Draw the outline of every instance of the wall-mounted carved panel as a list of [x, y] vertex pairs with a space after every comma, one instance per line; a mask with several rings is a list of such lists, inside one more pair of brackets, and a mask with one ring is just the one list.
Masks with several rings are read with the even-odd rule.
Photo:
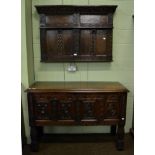
[[66, 61], [72, 62], [88, 61], [86, 62], [97, 61], [112, 61], [112, 40], [113, 18], [113, 14], [117, 6], [35, 6], [40, 16], [40, 32], [41, 54], [41, 62], [64, 62]]

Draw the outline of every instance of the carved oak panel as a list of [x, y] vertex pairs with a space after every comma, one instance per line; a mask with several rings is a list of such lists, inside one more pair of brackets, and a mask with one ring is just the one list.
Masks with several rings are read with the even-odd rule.
[[118, 119], [119, 117], [120, 109], [120, 105], [122, 97], [119, 93], [115, 94], [111, 93], [112, 94], [95, 94], [97, 93], [91, 94], [85, 94], [81, 93], [77, 94], [71, 93], [62, 93], [64, 94], [58, 93], [36, 93], [35, 95], [34, 93], [35, 109], [36, 119], [42, 119], [63, 120], [74, 120], [79, 122], [80, 120], [83, 121], [91, 119], [94, 119], [94, 121], [99, 121], [105, 119], [113, 118], [114, 119]]
[[42, 102], [38, 102], [37, 104], [36, 102], [34, 109], [35, 107], [35, 118], [39, 120], [43, 120], [50, 119], [50, 113], [49, 108], [50, 110], [49, 104], [45, 102], [46, 103]]
[[76, 62], [80, 62], [87, 61], [85, 62], [98, 61], [112, 61], [112, 40], [113, 18], [113, 14], [117, 6], [82, 6], [84, 7], [78, 6], [36, 6], [38, 12], [40, 16], [40, 32], [41, 54], [41, 61], [44, 62]]
[[122, 97], [121, 95], [116, 93], [117, 94], [109, 94], [107, 97], [105, 107], [105, 119], [113, 118], [118, 119], [119, 119], [120, 115], [119, 117], [120, 111], [120, 109], [121, 105], [120, 105]]
[[58, 105], [58, 120], [75, 120], [76, 112], [75, 114], [76, 111], [75, 106], [76, 105], [72, 103], [74, 102], [68, 101], [60, 101]]
[[46, 41], [47, 43], [45, 44], [46, 48], [46, 58], [47, 60], [51, 58], [51, 57], [56, 59], [64, 57], [64, 58], [67, 57], [67, 58], [74, 55], [72, 53], [73, 51], [73, 43], [74, 45], [73, 38], [74, 40], [73, 35], [73, 31], [71, 30], [63, 30], [65, 31], [59, 30], [55, 30], [47, 29], [46, 32]]

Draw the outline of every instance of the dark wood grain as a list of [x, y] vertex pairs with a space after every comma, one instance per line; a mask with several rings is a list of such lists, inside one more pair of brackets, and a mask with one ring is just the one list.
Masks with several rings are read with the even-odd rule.
[[43, 131], [42, 127], [46, 126], [59, 125], [65, 125], [69, 126], [74, 125], [80, 126], [105, 125], [111, 125], [111, 133], [114, 135], [116, 131], [116, 127], [117, 125], [117, 138], [116, 145], [119, 150], [122, 150], [124, 147], [124, 128], [126, 117], [126, 110], [127, 94], [128, 90], [121, 84], [117, 82], [35, 82], [28, 90], [27, 88], [28, 96], [29, 114], [29, 118], [31, 129], [32, 150], [36, 151], [38, 148], [38, 144], [39, 138], [43, 135]]
[[128, 92], [128, 89], [124, 87], [121, 83], [117, 82], [36, 82], [30, 86], [26, 91], [31, 92], [58, 92], [56, 91], [61, 92]]
[[65, 13], [70, 14], [76, 12], [80, 12], [84, 14], [100, 14], [111, 13], [115, 12], [117, 6], [115, 5], [102, 5], [96, 6], [98, 5], [92, 6], [94, 5], [90, 6], [82, 6], [66, 5], [52, 5], [54, 6], [48, 5], [38, 5], [36, 6], [38, 13], [43, 14], [41, 13], [52, 14], [50, 13], [55, 14], [63, 14]]
[[40, 15], [40, 32], [41, 54], [41, 62], [47, 62], [45, 63], [54, 62], [93, 62], [91, 61], [98, 62], [108, 62], [112, 61], [112, 40], [113, 18], [113, 14], [117, 6], [63, 6], [36, 6], [37, 10]]
[[31, 126], [30, 134], [31, 138], [31, 149], [33, 152], [37, 152], [39, 150], [39, 146], [38, 135], [38, 131], [36, 126]]

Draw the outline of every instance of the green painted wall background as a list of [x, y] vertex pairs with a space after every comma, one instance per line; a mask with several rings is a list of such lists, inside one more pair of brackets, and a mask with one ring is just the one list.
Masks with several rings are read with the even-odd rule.
[[[132, 16], [134, 12], [133, 0], [32, 0], [32, 30], [33, 38], [32, 42], [34, 55], [33, 54], [34, 66], [34, 71], [35, 81], [118, 81], [125, 85], [130, 91], [128, 95], [127, 106], [127, 119], [125, 129], [126, 132], [128, 132], [132, 125], [133, 104], [134, 88], [134, 71], [133, 69], [134, 65], [133, 32], [133, 20]], [[39, 28], [39, 17], [34, 6], [36, 5], [118, 5], [118, 6], [114, 15], [113, 43], [113, 62], [109, 63], [77, 63], [78, 71], [74, 73], [67, 72], [67, 67], [70, 63], [40, 63], [40, 51]], [[45, 132], [109, 132], [109, 127], [89, 127], [85, 128], [81, 127], [75, 128], [77, 127], [64, 128], [66, 127], [60, 128], [56, 127], [51, 129], [46, 127]], [[28, 128], [28, 126], [25, 127]]]
[[30, 142], [30, 133], [28, 117], [28, 113], [27, 98], [27, 94], [25, 93], [25, 89], [29, 87], [34, 81], [34, 62], [33, 53], [32, 28], [32, 1], [30, 0], [22, 0], [21, 3], [21, 25], [22, 29], [21, 34], [21, 84], [22, 82], [21, 89], [21, 95], [23, 112], [24, 118], [25, 130], [28, 143]]

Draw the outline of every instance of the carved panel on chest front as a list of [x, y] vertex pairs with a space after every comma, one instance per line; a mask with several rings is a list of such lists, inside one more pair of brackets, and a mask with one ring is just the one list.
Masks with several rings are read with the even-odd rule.
[[106, 112], [105, 110], [105, 119], [112, 118], [119, 118], [120, 104], [121, 97], [120, 94], [111, 94], [107, 96], [107, 98], [105, 108]]
[[94, 94], [77, 93], [79, 94], [73, 93], [39, 93], [34, 95], [35, 108], [35, 118], [41, 120], [41, 119], [46, 120], [44, 119], [55, 120], [73, 120], [78, 122], [87, 120], [102, 121], [105, 119], [118, 119], [119, 117], [120, 109], [121, 95], [119, 94], [112, 94], [114, 93], [108, 94], [103, 93], [99, 94], [93, 93]]
[[49, 115], [50, 117], [49, 107], [48, 103], [44, 103], [40, 102], [41, 103], [36, 103], [35, 106], [35, 118], [40, 120], [43, 119], [50, 119]]
[[50, 93], [38, 93], [34, 94], [35, 110], [36, 111], [35, 114], [36, 119], [43, 119], [60, 120], [70, 120], [74, 118], [75, 114], [75, 105], [73, 101], [73, 99], [71, 95], [62, 94]]
[[104, 111], [105, 97], [104, 95], [90, 94], [85, 94], [87, 95], [81, 94], [80, 93], [79, 102], [80, 102], [79, 107], [80, 111], [79, 109], [81, 118], [82, 121], [87, 120], [91, 120], [98, 121], [102, 118], [104, 117]]
[[75, 104], [71, 103], [73, 102], [67, 101], [60, 101], [58, 105], [58, 119], [61, 120], [71, 120], [75, 119], [75, 112], [76, 112], [75, 108]]

